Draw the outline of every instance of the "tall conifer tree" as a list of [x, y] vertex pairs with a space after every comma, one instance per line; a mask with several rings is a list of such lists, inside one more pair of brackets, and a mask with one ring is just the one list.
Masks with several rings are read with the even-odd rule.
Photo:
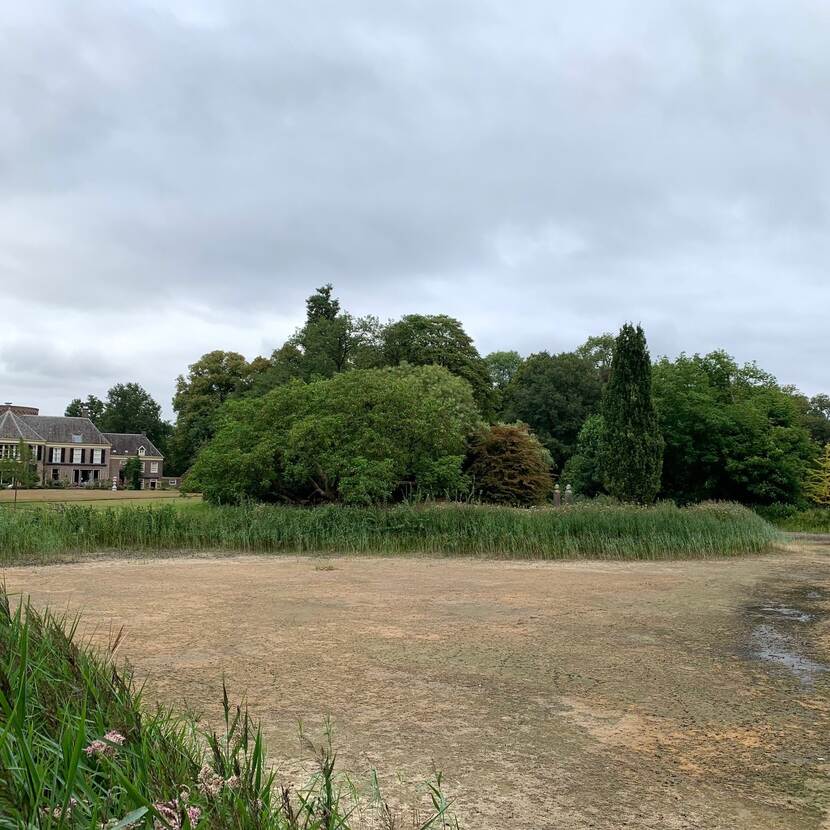
[[623, 501], [645, 504], [653, 502], [660, 488], [662, 466], [663, 442], [651, 393], [652, 368], [645, 336], [641, 327], [625, 324], [621, 330], [615, 343], [609, 381], [603, 398], [603, 413], [605, 425], [602, 458], [603, 474], [608, 492]]

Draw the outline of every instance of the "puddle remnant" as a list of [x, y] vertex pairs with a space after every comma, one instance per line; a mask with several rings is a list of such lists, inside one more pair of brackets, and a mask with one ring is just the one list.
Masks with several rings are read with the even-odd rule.
[[793, 592], [787, 603], [769, 602], [747, 608], [748, 614], [758, 620], [751, 629], [749, 653], [752, 658], [781, 666], [795, 676], [803, 686], [812, 685], [821, 673], [830, 671], [830, 666], [800, 653], [793, 633], [803, 634], [803, 627], [816, 621], [821, 615], [822, 609], [807, 610], [799, 605], [813, 603], [824, 598], [824, 591], [814, 590]]

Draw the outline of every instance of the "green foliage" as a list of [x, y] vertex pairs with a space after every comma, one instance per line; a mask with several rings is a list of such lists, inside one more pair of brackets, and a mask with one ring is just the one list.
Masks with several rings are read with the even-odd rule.
[[88, 395], [84, 401], [79, 398], [73, 399], [67, 406], [64, 414], [68, 417], [88, 417], [99, 429], [105, 408], [105, 403], [94, 395]]
[[207, 353], [189, 367], [187, 376], [179, 375], [176, 382], [176, 392], [173, 399], [173, 407], [177, 414], [177, 422], [169, 443], [168, 472], [182, 473], [191, 466], [199, 450], [213, 435], [219, 410], [224, 401], [245, 391], [251, 382], [251, 368], [242, 354], [217, 350]]
[[760, 516], [735, 504], [709, 503], [680, 508], [666, 502], [650, 508], [606, 502], [582, 501], [569, 506], [526, 509], [498, 506], [451, 503], [404, 504], [390, 507], [326, 505], [314, 508], [264, 504], [214, 507], [206, 504], [180, 511], [166, 504], [159, 507], [124, 507], [108, 510], [70, 504], [58, 510], [48, 508], [0, 509], [0, 564], [41, 563], [65, 553], [120, 551], [131, 557], [136, 551], [225, 550], [248, 552], [371, 554], [428, 554], [436, 556], [483, 555], [500, 558], [545, 559], [581, 558], [640, 559], [744, 555], [769, 550], [779, 537]]
[[279, 386], [296, 379], [308, 381], [330, 377], [352, 369], [371, 368], [381, 365], [381, 340], [382, 326], [376, 317], [355, 318], [347, 312], [342, 311], [339, 300], [334, 297], [332, 284], [317, 289], [306, 301], [306, 323], [285, 344], [273, 352], [267, 367], [252, 380], [249, 395], [259, 396]]
[[459, 321], [445, 315], [408, 315], [386, 327], [382, 336], [382, 357], [385, 365], [394, 366], [405, 363], [417, 366], [435, 365], [442, 366], [469, 383], [478, 406], [485, 417], [490, 417], [494, 410], [494, 399], [493, 388], [488, 367]]
[[130, 489], [136, 490], [140, 490], [143, 470], [143, 462], [136, 455], [128, 459], [123, 469], [125, 481], [128, 482]]
[[823, 394], [816, 395], [809, 399], [804, 396], [795, 393], [796, 404], [799, 408], [801, 424], [808, 430], [813, 441], [821, 447], [830, 442], [830, 396]]
[[602, 458], [604, 434], [604, 420], [602, 415], [596, 414], [587, 418], [578, 434], [576, 452], [566, 463], [561, 475], [561, 481], [572, 486], [574, 493], [587, 497], [594, 497], [604, 492]]
[[588, 337], [586, 341], [573, 352], [590, 363], [603, 385], [609, 380], [615, 344], [615, 338], [613, 334], [606, 332], [600, 335]]
[[776, 503], [771, 505], [758, 505], [753, 509], [765, 519], [785, 531], [824, 534], [830, 534], [830, 508], [824, 507], [815, 507], [803, 510], [796, 505]]
[[751, 504], [800, 501], [807, 468], [816, 451], [803, 424], [797, 399], [778, 385], [775, 379], [752, 364], [740, 366], [725, 352], [714, 352], [705, 356], [680, 356], [674, 362], [663, 358], [653, 367], [654, 396], [662, 432], [666, 442], [663, 472], [663, 494], [682, 502], [714, 498], [727, 498]]
[[201, 490], [209, 501], [217, 503], [238, 502], [245, 498], [299, 502], [340, 501], [350, 504], [374, 503], [402, 497], [408, 493], [437, 494], [463, 492], [469, 487], [461, 471], [467, 437], [480, 421], [468, 385], [439, 366], [355, 370], [307, 384], [295, 381], [277, 388], [262, 397], [231, 402], [225, 410], [219, 431], [200, 454], [188, 479], [188, 488]]
[[160, 406], [145, 389], [136, 383], [115, 384], [108, 391], [102, 414], [96, 424], [102, 431], [118, 433], [144, 433], [164, 454], [171, 429], [170, 425], [162, 419]]
[[102, 401], [94, 395], [89, 395], [84, 401], [77, 397], [70, 402], [65, 411], [65, 416], [88, 417], [100, 431], [120, 433], [144, 433], [164, 454], [172, 429], [171, 425], [161, 417], [161, 407], [139, 383], [130, 382], [116, 384], [108, 390], [106, 401]]
[[485, 356], [484, 360], [493, 386], [503, 392], [525, 361], [517, 351], [494, 351]]
[[602, 462], [603, 476], [608, 492], [623, 501], [648, 504], [654, 501], [660, 488], [663, 453], [663, 442], [652, 398], [652, 370], [644, 333], [641, 327], [625, 324], [621, 330], [615, 345], [609, 380], [604, 393], [602, 411], [605, 427], [603, 435]]
[[[232, 707], [223, 686], [224, 729], [202, 732], [193, 716], [145, 704], [129, 670], [118, 666], [111, 653], [97, 651], [77, 636], [79, 621], [42, 613], [25, 604], [12, 609], [7, 594], [0, 588], [0, 829], [60, 830], [181, 828], [185, 830], [348, 830], [355, 814], [372, 809], [369, 803], [362, 804], [350, 779], [335, 772], [334, 757], [329, 744], [315, 750], [318, 770], [309, 783], [296, 789], [281, 785], [269, 766], [261, 730], [241, 707]], [[440, 774], [428, 785], [432, 808], [421, 828], [457, 828], [441, 789]], [[382, 804], [373, 773], [371, 793]]]
[[542, 503], [549, 499], [553, 490], [551, 471], [552, 460], [548, 452], [524, 424], [495, 424], [488, 427], [483, 427], [471, 438], [467, 461], [467, 472], [472, 480], [474, 494], [486, 502], [519, 506], [529, 506]]
[[815, 465], [808, 473], [805, 485], [805, 491], [808, 498], [817, 505], [830, 507], [830, 442], [824, 446], [824, 452], [817, 461]]
[[577, 437], [584, 421], [600, 407], [601, 385], [598, 375], [589, 361], [571, 352], [553, 355], [543, 352], [531, 356], [523, 363], [504, 391], [503, 416], [506, 420], [526, 422], [552, 455], [556, 469], [561, 469], [576, 447]]
[[31, 448], [25, 441], [21, 440], [16, 446], [14, 456], [9, 458], [0, 458], [0, 484], [10, 484], [15, 489], [27, 488], [32, 487], [38, 482], [38, 475]]

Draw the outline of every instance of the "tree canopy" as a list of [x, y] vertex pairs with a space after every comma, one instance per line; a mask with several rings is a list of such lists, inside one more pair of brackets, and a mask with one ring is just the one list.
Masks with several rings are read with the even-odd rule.
[[416, 366], [436, 364], [443, 367], [469, 383], [482, 414], [488, 417], [493, 413], [494, 405], [493, 388], [488, 367], [459, 321], [446, 315], [427, 315], [411, 314], [386, 326], [382, 336], [382, 357], [384, 365], [395, 366], [404, 363]]
[[681, 356], [674, 361], [663, 358], [654, 366], [654, 396], [666, 445], [663, 476], [663, 494], [680, 502], [713, 498], [730, 499], [753, 504], [796, 501], [801, 497], [804, 475], [815, 452], [808, 429], [802, 424], [797, 400], [754, 364], [738, 365], [726, 352], [718, 351], [707, 355]]
[[231, 401], [223, 408], [217, 432], [200, 454], [189, 475], [188, 486], [202, 491], [207, 499], [215, 503], [237, 502], [245, 498], [302, 503], [333, 501], [349, 504], [382, 503], [415, 492], [428, 495], [454, 495], [470, 488], [462, 469], [468, 436], [481, 422], [469, 385], [440, 366], [356, 370], [309, 383], [293, 381], [272, 390], [260, 398]]
[[577, 437], [585, 420], [599, 409], [602, 388], [599, 377], [590, 361], [573, 353], [550, 354], [543, 352], [531, 356], [524, 361], [505, 389], [501, 416], [506, 421], [520, 421], [528, 424], [551, 454], [557, 470], [561, 470], [575, 450]]

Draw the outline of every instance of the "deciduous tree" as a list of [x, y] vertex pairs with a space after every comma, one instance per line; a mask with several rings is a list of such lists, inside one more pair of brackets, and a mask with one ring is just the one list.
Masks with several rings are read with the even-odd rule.
[[467, 437], [481, 423], [469, 385], [439, 366], [353, 370], [311, 383], [294, 381], [274, 389], [260, 398], [232, 401], [225, 407], [218, 431], [200, 453], [188, 479], [188, 488], [201, 490], [210, 502], [235, 502], [245, 498], [275, 501], [304, 502], [338, 501], [350, 504], [382, 503], [402, 496], [413, 490], [424, 494], [453, 495], [469, 486], [462, 469]]
[[553, 355], [543, 352], [531, 356], [525, 360], [504, 391], [502, 416], [505, 420], [526, 422], [551, 453], [556, 469], [560, 471], [575, 450], [578, 433], [586, 419], [599, 409], [601, 397], [601, 383], [590, 361], [571, 353]]

